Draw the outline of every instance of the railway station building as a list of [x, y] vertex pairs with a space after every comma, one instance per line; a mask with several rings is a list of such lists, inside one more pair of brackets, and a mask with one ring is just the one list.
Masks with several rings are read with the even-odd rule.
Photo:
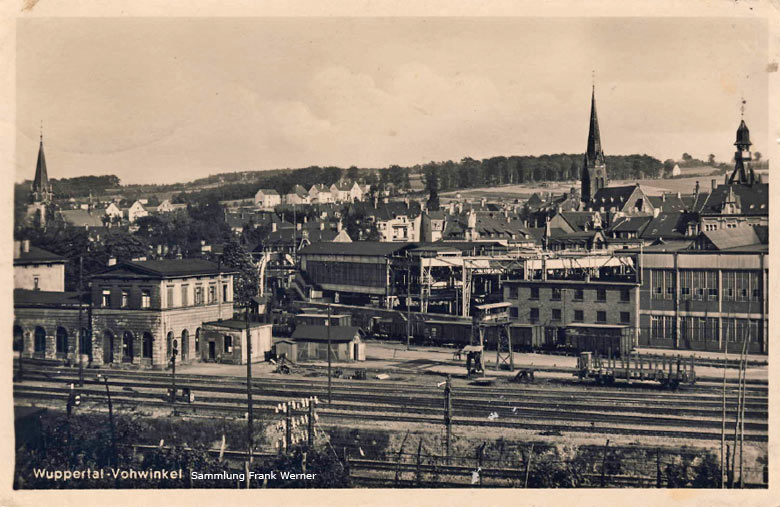
[[103, 273], [93, 276], [91, 286], [92, 310], [92, 364], [125, 363], [162, 368], [167, 366], [174, 348], [179, 351], [177, 361], [188, 362], [201, 356], [202, 323], [233, 318], [233, 276], [235, 272], [201, 259], [177, 259], [118, 263]]

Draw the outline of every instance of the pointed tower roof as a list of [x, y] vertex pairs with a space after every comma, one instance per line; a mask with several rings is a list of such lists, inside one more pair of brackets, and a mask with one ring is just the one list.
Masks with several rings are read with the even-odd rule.
[[604, 156], [602, 150], [599, 127], [596, 109], [595, 96], [595, 84], [592, 91], [592, 99], [590, 121], [589, 131], [587, 144], [586, 159], [591, 164], [596, 164], [600, 165], [604, 163]]
[[744, 146], [746, 150], [752, 144], [750, 140], [749, 134], [749, 130], [744, 121], [744, 119], [742, 119], [737, 131], [736, 135], [736, 139], [735, 146], [740, 147]]
[[51, 188], [48, 177], [44, 152], [42, 137], [41, 135], [35, 175], [32, 185], [32, 191], [39, 193], [49, 192]]

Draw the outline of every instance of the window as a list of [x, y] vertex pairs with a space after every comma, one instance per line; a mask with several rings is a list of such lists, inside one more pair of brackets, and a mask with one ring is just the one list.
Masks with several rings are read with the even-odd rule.
[[534, 300], [538, 300], [539, 298], [539, 288], [537, 287], [532, 287], [530, 290], [530, 299]]
[[509, 310], [509, 314], [511, 318], [517, 319], [519, 316], [519, 309], [516, 307], [510, 307]]
[[518, 290], [517, 286], [510, 286], [509, 289], [509, 298], [512, 299], [517, 299], [518, 297]]
[[228, 284], [223, 284], [222, 287], [222, 300], [223, 302], [227, 302], [229, 298], [228, 297]]
[[606, 323], [607, 320], [606, 311], [597, 311], [597, 315], [596, 320], [599, 323]]
[[121, 307], [126, 309], [129, 305], [129, 291], [127, 290], [122, 290], [121, 295]]
[[144, 289], [142, 290], [141, 299], [141, 308], [145, 309], [150, 308], [151, 304], [149, 303], [151, 303], [150, 298], [151, 300], [151, 293], [149, 289]]
[[651, 316], [651, 339], [672, 340], [674, 337], [675, 328], [674, 327], [674, 317], [668, 316]]
[[195, 289], [194, 304], [197, 305], [203, 305], [204, 303], [204, 294], [203, 287], [201, 286], [196, 286]]
[[597, 301], [602, 302], [606, 302], [607, 297], [606, 294], [606, 289], [602, 288], [598, 288], [600, 289], [597, 289]]
[[553, 309], [552, 312], [552, 320], [556, 321], [560, 321], [561, 319], [561, 310], [559, 309]]
[[629, 302], [630, 300], [630, 293], [629, 289], [621, 289], [620, 296], [620, 301], [623, 302]]
[[530, 311], [530, 315], [529, 319], [531, 323], [535, 323], [539, 321], [539, 309], [537, 308], [531, 308]]
[[233, 348], [232, 337], [231, 335], [225, 335], [224, 338], [224, 352], [227, 353], [232, 353]]
[[102, 292], [101, 306], [105, 308], [107, 308], [111, 306], [111, 290], [109, 289], [103, 289]]
[[574, 321], [577, 322], [583, 322], [584, 320], [584, 311], [582, 310], [574, 310]]
[[209, 285], [208, 292], [208, 304], [212, 304], [217, 302], [217, 288], [215, 284], [211, 284], [213, 285]]
[[562, 292], [560, 288], [552, 288], [551, 295], [551, 299], [557, 301], [561, 300], [561, 294]]
[[651, 293], [651, 299], [663, 299], [670, 300], [673, 298], [674, 290], [674, 274], [672, 270], [660, 270], [652, 269], [650, 271]]
[[575, 289], [574, 296], [574, 300], [582, 301], [584, 298], [584, 290], [582, 289]]
[[185, 307], [190, 305], [189, 304], [189, 300], [188, 296], [189, 290], [189, 286], [187, 285], [182, 285], [181, 290], [181, 306]]
[[621, 323], [630, 323], [630, 312], [620, 312], [620, 319]]
[[172, 309], [175, 305], [174, 304], [174, 286], [168, 286], [166, 291], [167, 307]]
[[34, 290], [38, 290], [40, 289], [39, 284], [39, 278], [38, 276], [34, 276], [33, 281], [34, 286], [33, 288]]

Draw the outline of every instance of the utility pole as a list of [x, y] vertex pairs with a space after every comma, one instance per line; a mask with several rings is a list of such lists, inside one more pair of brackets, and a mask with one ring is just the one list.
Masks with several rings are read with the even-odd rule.
[[410, 350], [411, 332], [411, 258], [407, 250], [407, 295], [406, 299], [407, 313], [407, 344], [407, 350]]
[[292, 402], [285, 403], [285, 447], [289, 453], [292, 445], [292, 425], [291, 408]]
[[452, 399], [451, 376], [447, 374], [447, 377], [444, 392], [445, 415], [444, 420], [446, 431], [445, 449], [446, 463], [450, 464], [451, 438], [452, 412]]
[[307, 443], [309, 448], [313, 448], [314, 444], [314, 428], [315, 410], [316, 398], [310, 397], [308, 401], [308, 419], [307, 424]]
[[171, 354], [172, 379], [171, 402], [174, 416], [176, 413], [176, 405], [175, 405], [177, 396], [176, 379], [175, 375], [176, 371], [176, 359], [178, 352], [178, 344], [176, 339], [174, 337], [173, 342], [173, 348]]
[[327, 319], [326, 323], [327, 345], [328, 376], [328, 404], [330, 405], [332, 402], [332, 377], [331, 346], [331, 335], [330, 331], [331, 317], [331, 307], [329, 303], [327, 306]]
[[79, 387], [83, 387], [84, 383], [83, 356], [83, 344], [82, 342], [84, 338], [82, 332], [82, 318], [83, 284], [83, 256], [79, 256], [79, 276], [78, 299], [79, 308], [78, 319], [78, 325], [76, 350], [79, 361]]
[[722, 422], [721, 435], [720, 458], [721, 480], [721, 487], [722, 489], [726, 487], [725, 462], [725, 457], [724, 453], [725, 449], [726, 414], [726, 373], [728, 365], [728, 340], [725, 341], [722, 391]]
[[106, 390], [108, 406], [110, 427], [110, 431], [112, 450], [113, 465], [118, 467], [118, 461], [116, 445], [115, 434], [115, 425], [113, 415], [113, 409], [108, 380], [106, 376], [99, 374], [96, 377], [98, 381], [103, 380]]
[[252, 459], [253, 445], [253, 411], [252, 388], [252, 371], [251, 367], [252, 363], [251, 359], [252, 355], [249, 314], [249, 302], [247, 299], [245, 311], [246, 337], [247, 367], [247, 400], [248, 404], [247, 421], [247, 434], [248, 456], [248, 463], [251, 463]]

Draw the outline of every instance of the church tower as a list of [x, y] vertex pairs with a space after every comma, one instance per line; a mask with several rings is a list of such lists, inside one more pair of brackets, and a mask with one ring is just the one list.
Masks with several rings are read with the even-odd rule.
[[590, 121], [587, 148], [584, 158], [581, 176], [581, 198], [583, 202], [587, 203], [591, 200], [598, 190], [607, 186], [608, 182], [607, 172], [604, 155], [602, 150], [598, 120], [596, 111], [595, 94], [595, 83], [592, 90], [592, 99]]
[[53, 195], [52, 188], [48, 178], [43, 142], [41, 133], [35, 176], [31, 186], [32, 196], [32, 201], [35, 203], [39, 203], [48, 204], [51, 200]]
[[[751, 166], [752, 156], [750, 150], [751, 142], [749, 136], [749, 130], [742, 118], [736, 133], [736, 141], [734, 144], [737, 148], [735, 155], [735, 167], [728, 180], [728, 184], [740, 184], [751, 185], [756, 182], [755, 172]], [[743, 99], [742, 113], [744, 116], [744, 101]]]

